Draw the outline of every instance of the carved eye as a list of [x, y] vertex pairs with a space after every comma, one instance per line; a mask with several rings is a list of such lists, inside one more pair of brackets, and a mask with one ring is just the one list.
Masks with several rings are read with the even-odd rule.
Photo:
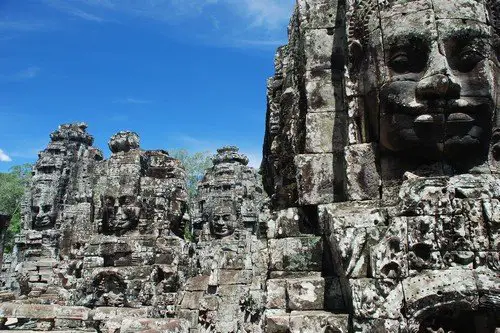
[[458, 57], [457, 65], [457, 69], [462, 72], [468, 72], [474, 69], [478, 63], [484, 59], [485, 57], [482, 53], [477, 50], [473, 48], [467, 48], [461, 52]]
[[131, 205], [133, 202], [133, 198], [129, 196], [124, 196], [120, 197], [119, 201], [121, 205]]
[[410, 72], [410, 60], [408, 54], [405, 52], [398, 52], [390, 59], [389, 66], [396, 72], [401, 74]]
[[230, 219], [230, 215], [224, 215], [223, 220], [225, 221], [229, 221]]

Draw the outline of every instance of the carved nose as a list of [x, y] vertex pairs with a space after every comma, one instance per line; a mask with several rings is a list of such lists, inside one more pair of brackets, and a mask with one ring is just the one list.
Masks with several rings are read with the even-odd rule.
[[124, 209], [122, 207], [118, 207], [117, 210], [116, 215], [118, 218], [122, 218], [126, 217], [126, 215]]
[[442, 74], [436, 74], [423, 79], [418, 83], [416, 90], [417, 98], [424, 99], [428, 99], [453, 98], [452, 96], [456, 95], [455, 91], [456, 89], [454, 84], [450, 80], [449, 76]]

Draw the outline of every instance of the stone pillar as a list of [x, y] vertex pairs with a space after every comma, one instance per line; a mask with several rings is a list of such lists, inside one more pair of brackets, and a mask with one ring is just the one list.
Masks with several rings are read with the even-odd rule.
[[8, 227], [9, 227], [10, 221], [11, 216], [8, 215], [1, 212], [0, 213], [0, 268], [3, 261], [3, 258], [4, 244], [7, 231]]

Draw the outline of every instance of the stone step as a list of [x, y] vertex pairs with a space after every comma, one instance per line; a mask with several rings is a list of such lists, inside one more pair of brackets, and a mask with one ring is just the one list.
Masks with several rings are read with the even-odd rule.
[[[60, 331], [52, 330], [49, 332], [62, 333], [66, 333], [85, 332], [97, 332], [96, 330], [82, 329], [81, 330], [75, 329], [71, 329], [73, 330]], [[0, 330], [0, 333], [10, 333], [14, 332], [21, 333], [40, 333], [40, 331], [35, 331], [17, 330], [14, 329], [10, 330]]]
[[15, 294], [11, 292], [0, 292], [0, 302], [4, 302], [11, 301], [15, 299]]

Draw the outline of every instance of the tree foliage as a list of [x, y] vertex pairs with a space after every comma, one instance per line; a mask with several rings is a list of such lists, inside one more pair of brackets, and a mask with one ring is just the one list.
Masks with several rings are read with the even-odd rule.
[[190, 202], [194, 199], [197, 194], [197, 186], [198, 182], [202, 179], [204, 175], [206, 170], [212, 167], [212, 157], [211, 153], [207, 151], [203, 152], [198, 152], [191, 154], [187, 150], [183, 149], [173, 150], [169, 152], [172, 157], [179, 159], [185, 168], [187, 175], [187, 185]]
[[14, 242], [14, 236], [21, 230], [21, 204], [24, 193], [27, 188], [31, 178], [32, 165], [28, 164], [13, 167], [6, 173], [0, 173], [0, 211], [9, 215], [11, 215], [11, 222], [6, 234], [5, 244], [4, 244], [6, 253], [12, 250]]

